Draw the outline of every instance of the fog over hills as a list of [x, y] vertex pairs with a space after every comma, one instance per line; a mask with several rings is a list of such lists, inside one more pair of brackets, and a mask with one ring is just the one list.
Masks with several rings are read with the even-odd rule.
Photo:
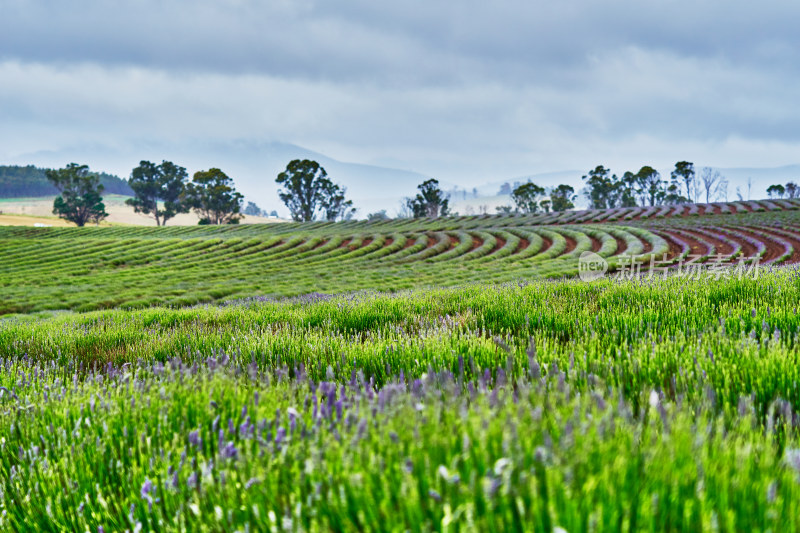
[[[56, 151], [43, 151], [10, 158], [8, 164], [32, 164], [43, 167], [60, 167], [72, 161], [90, 165], [92, 170], [102, 170], [127, 178], [140, 160], [161, 161], [165, 159], [186, 167], [190, 175], [197, 171], [213, 167], [219, 167], [234, 179], [236, 188], [245, 195], [246, 201], [253, 201], [266, 211], [277, 210], [283, 217], [289, 214], [278, 198], [275, 179], [292, 159], [314, 159], [324, 167], [333, 181], [347, 187], [348, 196], [359, 209], [359, 216], [365, 216], [369, 212], [386, 209], [390, 215], [394, 214], [402, 198], [413, 195], [417, 185], [429, 177], [417, 172], [341, 161], [293, 144], [277, 142], [236, 141], [229, 143], [210, 143], [206, 142], [184, 143], [164, 148], [145, 144], [122, 150], [104, 146], [84, 146]], [[442, 182], [444, 188], [453, 187], [452, 183]]]
[[[94, 170], [112, 173], [127, 179], [131, 169], [143, 159], [159, 162], [165, 158], [186, 167], [190, 174], [216, 165], [235, 180], [237, 189], [245, 195], [247, 201], [253, 201], [268, 211], [277, 210], [282, 217], [289, 214], [278, 198], [275, 179], [291, 159], [314, 159], [324, 167], [332, 180], [345, 186], [358, 211], [358, 217], [363, 218], [369, 213], [384, 209], [393, 217], [404, 198], [415, 194], [417, 185], [431, 176], [411, 170], [344, 161], [291, 143], [239, 140], [228, 142], [186, 141], [167, 145], [140, 143], [122, 148], [102, 145], [85, 145], [50, 151], [21, 154], [0, 163], [25, 165], [32, 164], [42, 167], [60, 167], [70, 162], [86, 163]], [[531, 180], [545, 188], [563, 183], [572, 185], [579, 194], [577, 207], [584, 207], [586, 203], [580, 192], [583, 188], [581, 176], [589, 172], [588, 168], [535, 173], [521, 176], [489, 176], [484, 180], [472, 178], [460, 182], [440, 180], [441, 187], [446, 190], [457, 189], [470, 191], [466, 199], [459, 195], [453, 198], [456, 208], [462, 210], [469, 204], [477, 211], [481, 205], [489, 205], [489, 212], [493, 212], [494, 206], [509, 202], [497, 196], [502, 184]], [[737, 186], [744, 199], [748, 199], [747, 180], [751, 178], [750, 199], [766, 198], [766, 188], [773, 183], [800, 182], [800, 164], [769, 168], [732, 168], [714, 167], [729, 180], [727, 200], [737, 200]], [[663, 178], [669, 179], [671, 168], [659, 168]], [[630, 169], [610, 168], [613, 173], [621, 174]], [[696, 170], [699, 174], [704, 165], [696, 162]], [[477, 199], [471, 192], [477, 188]]]

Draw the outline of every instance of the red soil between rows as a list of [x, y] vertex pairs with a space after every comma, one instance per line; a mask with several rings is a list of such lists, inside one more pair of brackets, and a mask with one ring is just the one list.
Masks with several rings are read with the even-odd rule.
[[573, 251], [577, 247], [577, 243], [576, 240], [571, 237], [564, 235], [564, 237], [566, 241], [566, 247], [562, 255], [567, 254]]
[[698, 240], [702, 239], [714, 246], [716, 253], [727, 257], [732, 255], [735, 249], [728, 243], [721, 239], [710, 234], [708, 234], [691, 230], [683, 230], [699, 239]]
[[800, 262], [800, 237], [794, 234], [789, 235], [785, 235], [765, 227], [759, 227], [760, 230], [771, 235], [777, 236], [788, 242], [793, 246], [792, 255], [784, 263], [796, 263]]
[[668, 246], [668, 251], [667, 256], [668, 260], [673, 260], [679, 256], [682, 252], [682, 248], [671, 235], [663, 232], [653, 232], [662, 237], [667, 242]]
[[731, 233], [727, 232], [724, 228], [721, 228], [716, 231], [720, 231], [725, 233], [726, 237], [740, 245], [741, 249], [742, 257], [747, 258], [755, 256], [757, 252], [757, 248], [752, 244], [748, 241]]
[[689, 255], [699, 255], [703, 256], [708, 254], [710, 250], [708, 246], [690, 234], [680, 234], [672, 232], [669, 230], [663, 229], [661, 231], [677, 242], [682, 242], [689, 246]]
[[543, 236], [542, 237], [543, 244], [541, 250], [538, 252], [541, 253], [546, 252], [552, 245], [552, 241], [548, 238]]
[[496, 243], [495, 244], [494, 248], [490, 251], [488, 255], [490, 255], [494, 253], [504, 247], [506, 243], [505, 239], [499, 236], [495, 236]]
[[754, 233], [748, 228], [740, 227], [736, 227], [736, 231], [758, 240], [764, 244], [766, 248], [766, 252], [762, 259], [763, 264], [772, 262], [784, 254], [784, 247], [773, 240]]
[[617, 247], [616, 245], [615, 255], [620, 255], [624, 253], [627, 249], [627, 244], [623, 238], [614, 236], [614, 238], [616, 242]]
[[653, 251], [653, 244], [648, 241], [643, 239], [639, 239], [642, 241], [643, 245], [643, 254], [647, 254]]

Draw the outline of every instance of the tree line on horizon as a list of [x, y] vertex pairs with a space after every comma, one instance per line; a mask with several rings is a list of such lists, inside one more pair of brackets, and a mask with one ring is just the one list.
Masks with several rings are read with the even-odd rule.
[[[124, 202], [137, 212], [154, 218], [157, 226], [163, 226], [178, 214], [195, 210], [201, 225], [238, 224], [243, 215], [264, 216], [265, 212], [252, 202], [242, 209], [243, 195], [235, 190], [232, 179], [218, 168], [195, 172], [190, 181], [185, 168], [165, 160], [160, 165], [145, 160], [132, 170], [127, 183], [133, 196]], [[347, 190], [328, 179], [326, 171], [317, 162], [308, 160], [292, 160], [278, 176], [276, 182], [284, 187], [278, 195], [290, 210], [293, 220], [308, 221], [320, 216], [327, 220], [345, 220], [353, 217], [356, 210], [345, 196]], [[80, 226], [90, 222], [98, 223], [108, 216], [102, 196], [105, 187], [100, 181], [101, 175], [90, 171], [88, 166], [70, 162], [65, 168], [44, 170], [46, 178], [60, 194], [54, 200], [53, 213]], [[273, 211], [269, 215], [277, 217], [277, 212]]]
[[[194, 210], [200, 218], [199, 224], [238, 224], [243, 215], [267, 216], [253, 201], [243, 208], [243, 195], [235, 190], [232, 179], [218, 168], [195, 172], [191, 181], [185, 168], [165, 160], [160, 165], [145, 160], [132, 170], [126, 184], [133, 196], [125, 201], [136, 212], [154, 217], [157, 226], [162, 226], [178, 214]], [[722, 197], [727, 201], [728, 180], [717, 171], [707, 167], [697, 175], [692, 162], [679, 161], [666, 181], [652, 166], [643, 166], [637, 173], [625, 172], [620, 178], [600, 164], [581, 178], [587, 184], [582, 192], [592, 209], [666, 205], [696, 202], [705, 194], [706, 203]], [[289, 210], [292, 220], [300, 222], [318, 220], [334, 221], [352, 219], [356, 212], [352, 201], [346, 198], [347, 189], [331, 180], [323, 167], [316, 161], [295, 159], [276, 178], [279, 197]], [[42, 170], [50, 184], [60, 193], [54, 201], [53, 213], [80, 226], [105, 219], [108, 215], [102, 200], [107, 175], [90, 171], [88, 166], [71, 163], [64, 168]], [[525, 183], [503, 184], [499, 194], [509, 194], [514, 205], [497, 206], [497, 212], [528, 214], [558, 212], [574, 209], [577, 196], [573, 187], [566, 184], [545, 188], [529, 180]], [[437, 179], [427, 179], [417, 187], [417, 195], [403, 199], [397, 218], [434, 218], [452, 215], [449, 193], [442, 190]], [[800, 187], [793, 182], [773, 185], [766, 190], [771, 198], [800, 198]], [[367, 220], [389, 219], [386, 210], [366, 215]], [[737, 188], [738, 200], [744, 200], [741, 191]], [[748, 200], [751, 183], [748, 179]], [[269, 216], [278, 216], [273, 210]]]
[[[591, 209], [608, 209], [622, 207], [639, 207], [696, 203], [704, 198], [706, 204], [715, 201], [728, 201], [729, 191], [729, 180], [717, 170], [710, 167], [703, 167], [698, 175], [693, 162], [679, 161], [671, 172], [669, 180], [663, 179], [660, 173], [651, 166], [644, 166], [636, 173], [628, 171], [619, 177], [600, 164], [581, 178], [587, 184], [584, 193]], [[766, 190], [770, 198], [800, 198], [800, 188], [793, 181], [784, 185], [772, 185]], [[738, 201], [745, 201], [744, 192], [738, 186], [735, 193]], [[747, 200], [749, 200], [752, 186], [752, 178], [747, 178]]]
[[[185, 168], [168, 161], [158, 165], [148, 161], [142, 161], [132, 171], [128, 183], [134, 196], [126, 200], [126, 204], [132, 206], [135, 212], [152, 216], [159, 227], [178, 214], [194, 210], [200, 218], [199, 224], [235, 224], [239, 222], [243, 195], [235, 191], [232, 179], [218, 168], [195, 172], [190, 182]], [[90, 222], [98, 223], [108, 216], [102, 197], [104, 186], [100, 183], [98, 174], [90, 171], [88, 166], [70, 162], [65, 168], [45, 170], [47, 178], [61, 193], [54, 200], [53, 213], [80, 226]]]

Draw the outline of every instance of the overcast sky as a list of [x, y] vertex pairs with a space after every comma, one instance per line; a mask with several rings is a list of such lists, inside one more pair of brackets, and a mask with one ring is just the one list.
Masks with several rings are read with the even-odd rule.
[[466, 185], [548, 171], [589, 168], [602, 163], [621, 173], [648, 164], [666, 168], [681, 158], [719, 167], [773, 167], [800, 162], [800, 1], [758, 2], [734, 0], [588, 0], [549, 2], [514, 0], [418, 1], [332, 0], [226, 1], [0, 0], [0, 161], [40, 163], [48, 154], [95, 153], [122, 154], [102, 161], [103, 169], [127, 175], [138, 146], [169, 160], [173, 149], [243, 141], [293, 143], [340, 160], [408, 169]]

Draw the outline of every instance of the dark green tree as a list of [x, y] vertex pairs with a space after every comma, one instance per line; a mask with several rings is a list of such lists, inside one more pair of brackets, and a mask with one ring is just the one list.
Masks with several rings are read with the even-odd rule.
[[356, 210], [353, 206], [353, 202], [346, 199], [346, 188], [340, 186], [331, 182], [330, 180], [326, 180], [327, 182], [323, 190], [323, 196], [321, 206], [325, 219], [329, 221], [344, 220], [350, 220], [355, 214]]
[[551, 209], [552, 201], [551, 199], [546, 198], [542, 200], [541, 200], [539, 204], [543, 211], [547, 214], [549, 214]]
[[565, 184], [561, 184], [553, 189], [550, 194], [550, 198], [552, 203], [552, 210], [555, 212], [560, 212], [575, 208], [574, 202], [576, 199], [574, 188]]
[[313, 221], [319, 214], [327, 220], [334, 220], [351, 217], [355, 211], [350, 200], [345, 199], [346, 190], [328, 179], [326, 170], [314, 160], [293, 160], [288, 163], [285, 171], [278, 175], [276, 182], [284, 187], [279, 192], [279, 197], [289, 209], [293, 220], [298, 221]]
[[435, 179], [429, 179], [418, 186], [419, 193], [415, 197], [406, 200], [407, 206], [415, 218], [428, 217], [441, 217], [449, 215], [449, 197], [439, 187], [439, 182]]
[[681, 161], [675, 164], [675, 169], [672, 171], [671, 176], [674, 181], [683, 182], [686, 189], [686, 199], [688, 200], [692, 198], [692, 190], [695, 179], [695, 171], [693, 162]]
[[233, 188], [233, 180], [218, 168], [212, 168], [207, 171], [200, 171], [195, 173], [191, 182], [186, 184], [186, 203], [197, 212], [201, 219], [200, 224], [235, 224], [239, 222], [241, 217], [240, 213], [243, 196]]
[[517, 187], [512, 191], [511, 196], [519, 211], [526, 214], [537, 213], [540, 207], [540, 199], [546, 193], [544, 188], [530, 181]]
[[786, 192], [786, 188], [781, 184], [772, 185], [767, 188], [767, 192], [770, 198], [783, 198]]
[[[180, 213], [187, 213], [190, 208], [185, 199], [187, 173], [185, 168], [168, 161], [164, 161], [159, 165], [146, 161], [141, 161], [139, 165], [132, 170], [128, 183], [136, 197], [126, 200], [126, 204], [132, 206], [135, 212], [147, 215], [152, 214], [158, 226], [164, 226], [169, 219]], [[159, 202], [163, 203], [159, 207]]]
[[636, 188], [637, 179], [635, 174], [629, 171], [626, 171], [616, 185], [618, 192], [618, 200], [617, 207], [637, 207]]
[[46, 177], [61, 193], [54, 201], [53, 213], [80, 226], [84, 226], [89, 221], [98, 222], [108, 216], [105, 210], [101, 195], [104, 189], [100, 182], [100, 177], [95, 173], [91, 173], [88, 166], [71, 163], [64, 168], [46, 171]]
[[607, 209], [615, 206], [616, 187], [613, 179], [609, 176], [610, 170], [600, 165], [581, 178], [586, 182], [586, 195], [589, 202], [589, 207], [593, 209]]
[[650, 166], [643, 166], [636, 175], [638, 184], [643, 197], [648, 202], [650, 206], [660, 205], [663, 201], [665, 194], [662, 184], [661, 174]]

